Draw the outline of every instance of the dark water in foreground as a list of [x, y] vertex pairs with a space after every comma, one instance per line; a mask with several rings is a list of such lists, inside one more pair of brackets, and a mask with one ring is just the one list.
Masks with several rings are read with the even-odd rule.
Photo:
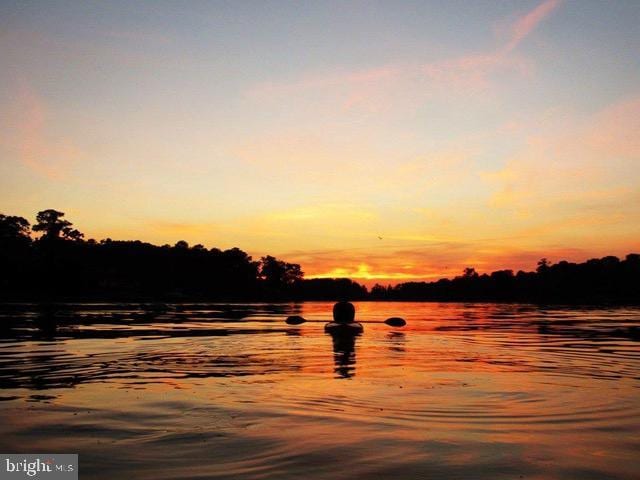
[[527, 305], [388, 303], [357, 304], [359, 319], [377, 321], [396, 315], [406, 318], [408, 326], [401, 329], [369, 323], [352, 348], [348, 341], [335, 345], [318, 322], [289, 328], [283, 321], [288, 314], [300, 314], [309, 319], [328, 319], [331, 303], [308, 303], [300, 305], [178, 305], [152, 308], [135, 305], [72, 305], [45, 312], [32, 307], [0, 307], [0, 451], [80, 453], [80, 478], [118, 479], [259, 478], [351, 479], [355, 478], [504, 479], [640, 479], [640, 308], [592, 309], [541, 308]]

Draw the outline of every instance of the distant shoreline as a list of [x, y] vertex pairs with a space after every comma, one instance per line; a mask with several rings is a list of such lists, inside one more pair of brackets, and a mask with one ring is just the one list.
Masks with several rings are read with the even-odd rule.
[[191, 246], [185, 241], [159, 246], [139, 241], [87, 240], [59, 211], [48, 209], [37, 213], [35, 226], [23, 217], [0, 215], [0, 302], [29, 302], [46, 303], [86, 301], [151, 303], [174, 302], [237, 302], [368, 301], [527, 303], [562, 305], [594, 304], [599, 305], [640, 304], [640, 253], [630, 253], [623, 259], [611, 256], [574, 263], [563, 260], [553, 264], [545, 258], [539, 260], [535, 271], [515, 271], [508, 269], [479, 274], [471, 265], [455, 278], [426, 282], [406, 282], [391, 286], [375, 285], [369, 289], [348, 278], [325, 278], [305, 279], [301, 265], [287, 262], [268, 255], [256, 260], [239, 248], [223, 250], [200, 245]]

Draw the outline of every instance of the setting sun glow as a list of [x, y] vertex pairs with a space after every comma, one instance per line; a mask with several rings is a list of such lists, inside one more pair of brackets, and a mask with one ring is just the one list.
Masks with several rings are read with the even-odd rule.
[[349, 277], [368, 285], [456, 276], [468, 265], [483, 273], [502, 268], [533, 270], [538, 259], [579, 261], [603, 255], [624, 255], [640, 248], [640, 91], [638, 9], [634, 2], [590, 3], [544, 0], [488, 3], [455, 8], [447, 2], [373, 2], [333, 3], [193, 2], [188, 9], [177, 3], [77, 4], [72, 10], [57, 2], [0, 6], [2, 33], [0, 43], [0, 200], [3, 211], [29, 218], [46, 207], [61, 210], [89, 238], [137, 239], [158, 244], [186, 242], [225, 249], [237, 246], [257, 258], [267, 254], [301, 264], [307, 278]]

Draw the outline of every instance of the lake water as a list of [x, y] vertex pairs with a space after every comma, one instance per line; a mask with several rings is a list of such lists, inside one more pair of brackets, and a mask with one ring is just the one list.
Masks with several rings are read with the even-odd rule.
[[[32, 306], [0, 307], [0, 451], [79, 453], [81, 478], [180, 479], [242, 478], [369, 479], [402, 478], [441, 479], [640, 479], [640, 308], [546, 308], [528, 305], [372, 302], [356, 304], [358, 318], [366, 322], [363, 336], [335, 341], [323, 331], [323, 321], [330, 318], [332, 303], [227, 305], [195, 304], [142, 306], [117, 304], [65, 305], [45, 309]], [[390, 316], [403, 316], [409, 325], [394, 329], [380, 322]], [[292, 313], [316, 321], [288, 327], [283, 320]]]

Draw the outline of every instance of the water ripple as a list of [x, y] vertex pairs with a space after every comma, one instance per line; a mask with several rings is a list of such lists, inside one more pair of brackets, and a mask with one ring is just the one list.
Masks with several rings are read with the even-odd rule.
[[[282, 320], [293, 313], [314, 320], [326, 319], [332, 305], [326, 303], [233, 305], [203, 304], [116, 304], [14, 305], [0, 307], [0, 411], [3, 422], [2, 448], [28, 440], [34, 449], [80, 451], [84, 467], [96, 478], [115, 478], [135, 468], [141, 478], [296, 478], [300, 475], [319, 478], [386, 478], [392, 474], [406, 478], [438, 478], [437, 472], [446, 471], [453, 478], [516, 478], [523, 473], [539, 478], [637, 478], [631, 460], [640, 448], [637, 432], [640, 428], [640, 308], [567, 308], [527, 305], [381, 303], [358, 304], [359, 317], [369, 321], [362, 336], [349, 339], [331, 339], [317, 322], [289, 328]], [[403, 316], [409, 324], [401, 330], [380, 323], [390, 316]], [[342, 473], [330, 467], [338, 462], [349, 465]], [[104, 456], [121, 459], [120, 466], [104, 461]]]

